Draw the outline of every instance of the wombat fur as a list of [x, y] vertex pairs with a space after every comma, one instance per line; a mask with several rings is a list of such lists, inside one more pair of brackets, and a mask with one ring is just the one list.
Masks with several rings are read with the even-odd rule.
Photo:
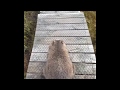
[[54, 42], [53, 40], [51, 44], [50, 44], [47, 56], [47, 61], [45, 66], [43, 70], [43, 75], [45, 79], [73, 79], [75, 72], [75, 68], [71, 60], [70, 59], [70, 58], [66, 45], [63, 41], [64, 40], [54, 40]]

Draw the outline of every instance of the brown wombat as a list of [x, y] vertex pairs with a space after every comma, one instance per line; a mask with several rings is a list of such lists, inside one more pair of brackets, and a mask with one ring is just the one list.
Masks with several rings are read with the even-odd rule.
[[47, 79], [71, 79], [73, 78], [75, 73], [74, 70], [75, 72], [74, 68], [75, 70], [73, 63], [72, 65], [72, 61], [70, 59], [68, 51], [66, 47], [66, 44], [61, 40], [54, 40], [49, 47], [49, 49], [47, 57], [47, 61], [45, 66], [43, 70], [43, 74], [46, 80]]

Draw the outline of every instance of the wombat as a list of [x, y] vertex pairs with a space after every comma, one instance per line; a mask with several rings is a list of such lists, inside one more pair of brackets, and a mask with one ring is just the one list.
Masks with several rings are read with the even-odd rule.
[[47, 61], [45, 66], [43, 70], [43, 75], [45, 78], [46, 79], [73, 79], [74, 77], [75, 72], [75, 68], [71, 60], [70, 59], [70, 58], [66, 45], [63, 41], [64, 40], [54, 40], [54, 42], [53, 40], [51, 44], [50, 44], [47, 56]]

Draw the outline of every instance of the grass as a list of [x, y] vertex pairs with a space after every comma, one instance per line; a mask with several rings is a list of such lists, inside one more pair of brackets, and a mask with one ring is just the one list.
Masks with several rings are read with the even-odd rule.
[[92, 41], [93, 46], [94, 48], [95, 54], [96, 56], [96, 11], [83, 11], [86, 19], [89, 30]]
[[[40, 12], [36, 11], [24, 11], [24, 78], [26, 75], [26, 73], [29, 60], [32, 48], [34, 38], [36, 25], [37, 19], [37, 14]], [[96, 12], [94, 11], [83, 11], [85, 15], [87, 22], [88, 26], [92, 41], [95, 53], [96, 55]]]
[[29, 60], [32, 48], [34, 38], [36, 25], [37, 19], [37, 14], [40, 12], [36, 11], [24, 11], [24, 78], [26, 75], [26, 73]]

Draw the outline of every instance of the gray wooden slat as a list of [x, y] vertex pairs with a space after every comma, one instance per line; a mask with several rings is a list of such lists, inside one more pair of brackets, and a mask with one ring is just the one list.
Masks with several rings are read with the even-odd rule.
[[80, 11], [40, 11], [40, 14], [45, 14], [58, 13], [80, 13]]
[[42, 79], [41, 76], [41, 74], [31, 73], [27, 73], [26, 78], [27, 79]]
[[39, 62], [41, 61], [37, 62], [31, 62], [30, 60], [28, 67], [27, 72], [32, 72], [42, 74], [42, 71], [45, 64], [45, 62]]
[[26, 79], [41, 79], [41, 75], [39, 74], [31, 73], [27, 73], [25, 80]]
[[63, 31], [59, 30], [48, 30], [44, 31], [37, 31], [35, 32], [35, 36], [90, 36], [90, 35], [88, 30], [61, 30]]
[[[96, 74], [96, 66], [95, 68], [96, 64], [88, 64], [82, 63], [76, 62], [78, 63], [74, 63], [76, 70], [75, 74], [77, 75], [78, 74]], [[94, 67], [94, 68], [93, 69], [93, 67]]]
[[[88, 64], [82, 63], [76, 62], [78, 63], [73, 63], [75, 66], [75, 72], [76, 76], [78, 74], [96, 74], [96, 66], [95, 68], [96, 64]], [[29, 62], [28, 68], [27, 72], [36, 73], [37, 73], [41, 74], [44, 66], [45, 64], [45, 62], [37, 61], [39, 62]], [[93, 67], [94, 67], [94, 68], [93, 69]]]
[[77, 53], [70, 53], [70, 57], [72, 61], [73, 62], [77, 62], [90, 63], [96, 63], [96, 59], [95, 54], [91, 54]]
[[[90, 54], [76, 53], [69, 53], [70, 57], [73, 63], [74, 62], [78, 62], [91, 63], [96, 63], [96, 59], [95, 54]], [[47, 53], [31, 53], [30, 61], [41, 61], [46, 62], [47, 60]]]
[[53, 24], [43, 25], [37, 24], [36, 30], [52, 30], [65, 29], [88, 29], [88, 28], [87, 24]]
[[[74, 79], [96, 79], [96, 75], [76, 75], [75, 74]], [[26, 79], [42, 79], [40, 75], [41, 74], [31, 73], [27, 73]]]
[[78, 17], [76, 18], [80, 17], [79, 18], [83, 17], [84, 19], [84, 14], [82, 13], [78, 14], [80, 13], [68, 13], [70, 14], [63, 13], [59, 13], [57, 14], [38, 14], [38, 19], [41, 18], [47, 19], [48, 18], [57, 18], [55, 19], [62, 18], [75, 18]]
[[[93, 46], [91, 45], [67, 45], [67, 48], [69, 52], [93, 52], [94, 54]], [[49, 45], [45, 45], [35, 44], [33, 46], [32, 52], [48, 52]]]
[[37, 22], [39, 22], [36, 24], [54, 24], [67, 23], [86, 23], [86, 22], [85, 18], [69, 18], [61, 19], [57, 18], [56, 20], [56, 18], [52, 19], [54, 18], [50, 19], [46, 19], [40, 18], [40, 20], [39, 18]]
[[93, 65], [93, 73], [96, 74], [96, 65]]
[[96, 79], [96, 75], [75, 75], [74, 79]]
[[91, 45], [90, 44], [92, 45], [91, 37], [35, 37], [34, 39], [34, 43], [41, 44], [45, 44], [43, 45], [49, 44], [52, 42], [50, 41], [57, 40], [62, 40], [67, 44], [84, 44], [89, 45], [87, 44]]

